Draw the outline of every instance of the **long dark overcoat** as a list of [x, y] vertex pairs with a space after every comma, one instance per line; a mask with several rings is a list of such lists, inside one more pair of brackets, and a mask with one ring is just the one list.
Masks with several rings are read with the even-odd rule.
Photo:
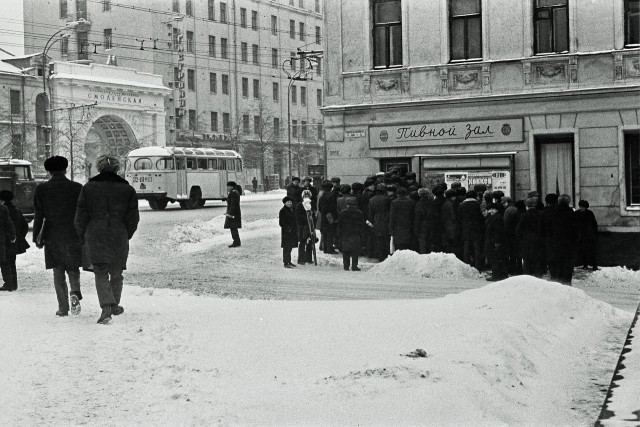
[[551, 258], [557, 258], [561, 255], [573, 254], [576, 249], [576, 244], [578, 237], [578, 227], [577, 220], [575, 213], [571, 207], [558, 205], [554, 211], [550, 222], [551, 248]]
[[579, 236], [579, 243], [592, 244], [597, 240], [598, 225], [594, 213], [590, 210], [577, 210], [575, 213], [577, 224]]
[[11, 245], [11, 241], [16, 238], [16, 234], [15, 229], [11, 220], [9, 211], [7, 207], [0, 204], [0, 225], [2, 228], [2, 232], [0, 232], [0, 262], [3, 263], [7, 261], [9, 253], [8, 246]]
[[359, 256], [362, 249], [366, 222], [364, 215], [361, 210], [354, 206], [347, 207], [347, 208], [340, 213], [338, 225], [342, 244], [341, 248], [342, 252], [347, 252], [352, 256]]
[[414, 231], [416, 235], [426, 235], [428, 243], [432, 243], [434, 238], [434, 229], [436, 226], [436, 222], [437, 218], [435, 212], [433, 201], [425, 197], [420, 197], [415, 205], [414, 212]]
[[298, 203], [302, 201], [302, 193], [303, 189], [301, 186], [290, 183], [286, 188], [287, 192], [287, 196], [292, 198], [294, 207], [297, 203]]
[[225, 218], [224, 229], [237, 228], [241, 228], [242, 225], [241, 220], [240, 195], [236, 189], [234, 189], [227, 195], [227, 207], [226, 214], [235, 217], [231, 218], [228, 216]]
[[9, 253], [16, 254], [14, 255], [25, 253], [30, 246], [26, 240], [26, 236], [28, 232], [28, 223], [21, 210], [16, 207], [12, 202], [9, 201], [4, 203], [8, 210], [10, 218], [15, 230], [15, 235], [16, 239], [15, 243], [10, 243], [7, 248]]
[[279, 225], [281, 228], [281, 248], [296, 248], [298, 245], [298, 229], [296, 220], [296, 216], [293, 210], [283, 206], [279, 213]]
[[521, 214], [516, 230], [517, 239], [519, 242], [521, 257], [524, 259], [544, 259], [544, 234], [543, 217], [542, 212], [536, 209], [530, 210], [528, 209], [525, 213]]
[[377, 194], [370, 199], [369, 204], [369, 220], [374, 224], [374, 232], [376, 236], [389, 236], [389, 221], [391, 206], [391, 199], [385, 194]]
[[495, 213], [486, 217], [485, 222], [485, 253], [490, 259], [499, 248], [503, 249], [504, 243], [504, 235], [503, 212], [499, 210]]
[[43, 220], [46, 220], [43, 233], [45, 260], [45, 265], [47, 269], [58, 267], [77, 268], [82, 267], [82, 246], [74, 225], [77, 202], [82, 188], [81, 184], [70, 180], [63, 175], [53, 175], [50, 180], [37, 186], [34, 193], [34, 204], [35, 214], [33, 228], [33, 239], [35, 243], [43, 225]]
[[394, 240], [394, 245], [411, 245], [414, 237], [413, 232], [413, 221], [415, 205], [414, 201], [406, 196], [402, 196], [391, 202], [389, 231]]
[[484, 227], [484, 222], [485, 218], [482, 214], [480, 204], [476, 199], [468, 198], [459, 204], [457, 211], [457, 218], [463, 240], [469, 241], [481, 239]]
[[125, 180], [116, 174], [107, 172], [103, 172], [90, 179], [83, 188], [78, 199], [75, 221], [75, 225], [78, 235], [86, 246], [88, 260], [93, 264], [103, 264], [118, 265], [125, 269], [129, 250], [129, 241], [135, 233], [139, 221], [138, 200], [134, 188]]
[[442, 220], [443, 232], [444, 238], [449, 239], [455, 239], [456, 235], [457, 222], [456, 213], [456, 209], [455, 202], [449, 199], [446, 199], [442, 206], [441, 212], [442, 214]]
[[[318, 202], [318, 209], [320, 213], [321, 218], [320, 225], [320, 231], [324, 233], [337, 230], [338, 213], [337, 210], [337, 202], [335, 196], [332, 192], [328, 191], [324, 191]], [[327, 218], [327, 214], [331, 213], [334, 220], [334, 224], [330, 224]]]

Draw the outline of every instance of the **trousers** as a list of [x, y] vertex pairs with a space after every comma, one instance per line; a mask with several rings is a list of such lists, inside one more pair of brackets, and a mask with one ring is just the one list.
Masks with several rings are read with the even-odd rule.
[[101, 307], [108, 306], [120, 303], [123, 285], [123, 267], [118, 265], [110, 264], [94, 264], [94, 271], [96, 288], [98, 296], [99, 303]]
[[65, 312], [69, 312], [69, 298], [68, 285], [67, 287], [65, 272], [69, 279], [69, 284], [71, 289], [71, 293], [80, 293], [80, 272], [79, 267], [65, 267], [61, 266], [53, 268], [54, 286], [56, 293], [59, 311]]

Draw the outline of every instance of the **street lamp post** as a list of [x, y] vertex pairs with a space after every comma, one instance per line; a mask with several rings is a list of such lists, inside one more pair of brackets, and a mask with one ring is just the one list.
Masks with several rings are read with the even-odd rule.
[[[44, 113], [44, 123], [43, 127], [45, 143], [45, 157], [49, 158], [51, 154], [51, 145], [50, 140], [52, 128], [49, 118], [50, 108], [49, 98], [47, 95], [46, 85], [47, 69], [47, 65], [46, 55], [49, 49], [52, 47], [56, 40], [52, 42], [53, 38], [64, 31], [75, 28], [86, 21], [82, 18], [77, 21], [68, 22], [65, 27], [57, 31], [49, 38], [44, 47], [42, 54], [42, 73], [43, 83], [44, 105], [45, 110]], [[69, 37], [71, 34], [65, 34], [60, 37]]]

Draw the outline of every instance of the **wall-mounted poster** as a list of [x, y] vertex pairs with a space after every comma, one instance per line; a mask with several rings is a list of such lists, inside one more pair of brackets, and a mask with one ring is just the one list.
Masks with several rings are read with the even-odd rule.
[[468, 188], [468, 180], [469, 172], [451, 171], [453, 172], [445, 172], [445, 183], [447, 184], [447, 188], [451, 188], [451, 184], [456, 181], [460, 182], [462, 187]]
[[499, 171], [491, 171], [492, 183], [492, 191], [496, 191], [500, 190], [506, 195], [511, 196], [511, 175], [510, 171], [504, 170]]

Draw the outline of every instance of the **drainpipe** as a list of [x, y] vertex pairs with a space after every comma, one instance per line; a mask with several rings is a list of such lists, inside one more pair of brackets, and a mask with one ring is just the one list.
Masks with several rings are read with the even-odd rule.
[[22, 116], [22, 135], [20, 147], [20, 158], [24, 160], [24, 146], [26, 139], [26, 118], [25, 95], [25, 75], [21, 73], [21, 96], [22, 112], [21, 110]]

